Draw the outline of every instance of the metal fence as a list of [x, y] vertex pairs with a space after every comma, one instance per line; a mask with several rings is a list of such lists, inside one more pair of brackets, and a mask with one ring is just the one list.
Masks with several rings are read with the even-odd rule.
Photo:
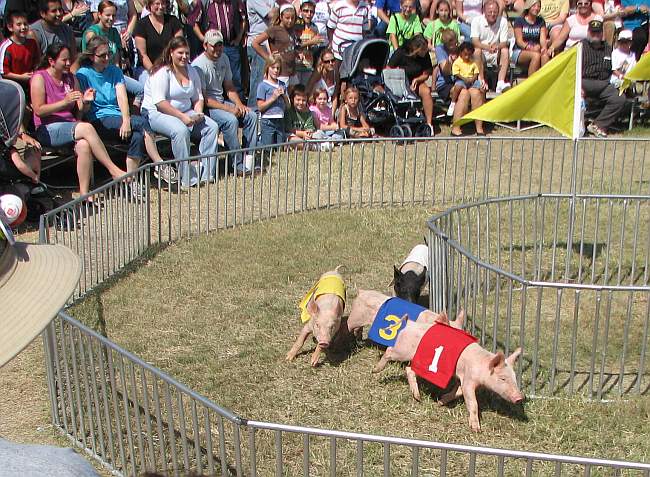
[[[82, 258], [83, 272], [75, 300], [109, 280], [116, 279], [136, 262], [176, 239], [317, 209], [425, 205], [435, 208], [509, 195], [582, 192], [602, 193], [650, 194], [650, 168], [645, 141], [572, 141], [542, 138], [466, 138], [393, 141], [347, 141], [331, 151], [265, 148], [255, 150], [266, 166], [263, 175], [240, 177], [233, 173], [226, 154], [219, 155], [220, 171], [217, 181], [184, 191], [168, 189], [154, 176], [155, 165], [145, 165], [125, 180], [114, 181], [92, 192], [104, 197], [101, 211], [90, 211], [80, 198], [42, 217], [40, 231], [41, 242], [66, 244]], [[357, 474], [382, 475], [420, 474], [519, 475], [601, 474], [601, 469], [637, 469], [640, 475], [650, 475], [650, 465], [585, 459], [399, 439], [247, 421], [208, 401], [63, 313], [45, 335], [48, 378], [54, 422], [72, 440], [117, 473], [129, 475], [153, 468], [174, 473], [189, 469], [235, 475]], [[143, 200], [132, 200], [127, 179], [147, 185], [148, 194]], [[450, 308], [463, 304], [446, 281], [444, 292]], [[454, 259], [448, 257], [445, 277], [457, 277]], [[505, 348], [518, 339], [511, 326]], [[197, 164], [198, 157], [183, 160]], [[495, 325], [498, 332], [505, 319]]]
[[650, 196], [596, 195], [559, 195], [542, 194], [483, 201], [451, 209], [429, 220], [431, 252], [431, 305], [438, 309], [466, 309], [470, 329], [489, 349], [524, 347], [527, 360], [519, 363], [519, 378], [530, 395], [580, 394], [599, 399], [627, 394], [647, 394], [650, 390], [650, 374], [646, 368], [650, 319], [649, 261], [650, 257]]
[[190, 471], [221, 476], [372, 475], [394, 476], [399, 475], [481, 476], [598, 475], [650, 475], [650, 464], [499, 449], [339, 431], [247, 420], [213, 403], [62, 312], [49, 327], [46, 342], [46, 353], [54, 358], [49, 362], [48, 379], [51, 394], [54, 423], [73, 442], [117, 475], [136, 475], [147, 470], [174, 475], [186, 475]]

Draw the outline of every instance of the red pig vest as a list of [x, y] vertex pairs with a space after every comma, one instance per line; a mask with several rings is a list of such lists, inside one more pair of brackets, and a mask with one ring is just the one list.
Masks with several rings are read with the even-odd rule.
[[437, 386], [444, 389], [455, 374], [456, 364], [461, 353], [470, 344], [479, 341], [466, 332], [438, 322], [428, 330], [421, 340], [410, 366], [417, 375]]

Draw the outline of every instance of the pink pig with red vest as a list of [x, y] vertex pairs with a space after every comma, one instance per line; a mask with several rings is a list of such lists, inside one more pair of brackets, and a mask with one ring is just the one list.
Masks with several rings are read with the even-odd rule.
[[[452, 362], [450, 375], [454, 375], [458, 378], [450, 391], [440, 397], [440, 405], [448, 404], [462, 395], [469, 413], [469, 427], [476, 432], [480, 431], [479, 410], [476, 391], [480, 386], [492, 391], [511, 403], [518, 404], [524, 400], [524, 396], [518, 387], [513, 367], [521, 352], [519, 347], [507, 359], [502, 352], [492, 353], [480, 346], [473, 337], [461, 331], [454, 332], [466, 336], [454, 368]], [[435, 323], [431, 324], [407, 320], [406, 324], [397, 337], [394, 347], [388, 347], [383, 356], [372, 372], [381, 372], [389, 361], [412, 362], [406, 368], [406, 375], [413, 397], [419, 401], [420, 397], [414, 366], [418, 364], [418, 375], [432, 371], [438, 371], [438, 360], [442, 358], [444, 346], [438, 346], [427, 355], [427, 362], [424, 367], [417, 361], [421, 352], [420, 346], [428, 332], [433, 327], [446, 327], [448, 325]], [[461, 312], [457, 320], [450, 322], [451, 327], [462, 331], [464, 316]], [[449, 331], [443, 328], [439, 328], [428, 335], [432, 336], [434, 332]], [[406, 320], [406, 315], [401, 320]]]

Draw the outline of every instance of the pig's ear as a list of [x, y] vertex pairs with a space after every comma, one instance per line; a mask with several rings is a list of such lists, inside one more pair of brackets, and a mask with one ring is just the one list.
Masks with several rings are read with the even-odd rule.
[[522, 350], [519, 346], [506, 360], [506, 362], [509, 366], [514, 367], [514, 365], [517, 359], [521, 354]]
[[318, 306], [313, 299], [310, 299], [308, 303], [306, 308], [308, 312], [312, 317], [317, 315], [319, 310]]
[[489, 364], [489, 368], [492, 373], [496, 367], [502, 366], [505, 361], [505, 359], [504, 354], [500, 351], [498, 351], [491, 359]]

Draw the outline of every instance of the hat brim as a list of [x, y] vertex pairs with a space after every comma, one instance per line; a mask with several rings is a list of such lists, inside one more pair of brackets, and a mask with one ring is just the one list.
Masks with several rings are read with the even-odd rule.
[[2, 309], [0, 320], [0, 367], [7, 363], [28, 345], [48, 325], [75, 290], [81, 274], [81, 264], [79, 258], [69, 249], [60, 245], [32, 244], [17, 242], [14, 246], [8, 247], [0, 259], [0, 269], [12, 262], [16, 262], [11, 266], [13, 270], [0, 286], [0, 302]]

